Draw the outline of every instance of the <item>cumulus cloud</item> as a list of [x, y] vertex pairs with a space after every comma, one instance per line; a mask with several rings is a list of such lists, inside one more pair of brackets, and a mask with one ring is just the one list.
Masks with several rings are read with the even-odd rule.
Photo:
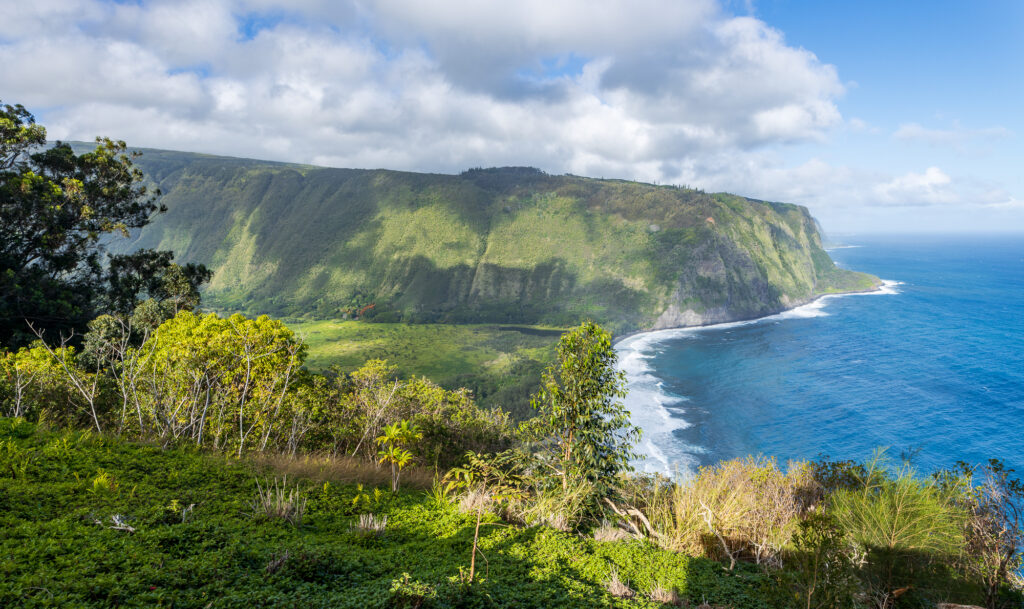
[[835, 69], [805, 50], [788, 46], [782, 34], [757, 19], [725, 15], [713, 0], [678, 3], [671, 0], [484, 3], [467, 0], [407, 2], [299, 2], [279, 5], [261, 0], [221, 0], [186, 4], [157, 1], [127, 4], [77, 0], [72, 2], [19, 4], [18, 28], [0, 26], [0, 80], [5, 98], [39, 110], [53, 137], [89, 139], [98, 134], [122, 138], [132, 144], [344, 166], [453, 171], [476, 165], [529, 164], [551, 171], [669, 181], [683, 179], [699, 157], [750, 152], [779, 143], [818, 140], [843, 121], [835, 102], [844, 92]]
[[937, 167], [929, 167], [922, 173], [910, 172], [875, 187], [875, 192], [880, 201], [891, 204], [912, 206], [923, 205], [945, 204], [958, 202], [960, 198], [952, 186], [952, 178]]
[[[471, 0], [292, 0], [145, 0], [121, 4], [100, 0], [38, 0], [13, 4], [0, 25], [0, 98], [24, 104], [48, 127], [50, 138], [90, 140], [98, 134], [123, 139], [129, 144], [335, 166], [456, 172], [471, 166], [530, 165], [552, 172], [681, 184], [809, 205], [822, 216], [915, 206], [984, 206], [1001, 210], [1020, 210], [1020, 200], [996, 185], [976, 183], [929, 166], [946, 161], [924, 160], [924, 173], [866, 170], [835, 163], [812, 147], [804, 159], [787, 159], [781, 151], [824, 142], [835, 132], [869, 138], [881, 130], [860, 118], [843, 118], [837, 104], [847, 89], [834, 67], [786, 41], [782, 33], [754, 17], [733, 17], [715, 0], [586, 0], [499, 2]], [[931, 128], [908, 122], [892, 133], [896, 140], [950, 148], [1012, 136], [1005, 128]]]

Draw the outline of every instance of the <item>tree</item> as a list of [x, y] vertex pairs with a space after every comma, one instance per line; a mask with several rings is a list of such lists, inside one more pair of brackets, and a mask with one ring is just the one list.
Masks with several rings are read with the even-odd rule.
[[402, 469], [412, 462], [413, 454], [403, 446], [423, 437], [422, 433], [415, 424], [411, 425], [406, 419], [386, 426], [384, 430], [384, 434], [376, 439], [377, 444], [382, 447], [378, 453], [379, 463], [390, 463], [392, 478], [392, 491], [397, 493], [399, 486], [399, 477]]
[[594, 483], [599, 489], [607, 485], [619, 472], [631, 470], [630, 461], [636, 457], [632, 447], [640, 436], [640, 429], [629, 421], [629, 413], [618, 399], [625, 396], [625, 375], [615, 369], [617, 357], [611, 343], [611, 335], [591, 320], [562, 336], [557, 347], [557, 361], [543, 373], [541, 390], [531, 399], [531, 406], [539, 412], [532, 429], [547, 446], [547, 454], [545, 460], [561, 480], [563, 490], [567, 490], [571, 480], [581, 478]]
[[468, 493], [475, 493], [479, 496], [474, 508], [476, 519], [471, 554], [470, 570], [464, 582], [472, 583], [475, 576], [475, 559], [478, 553], [483, 554], [479, 549], [479, 534], [485, 509], [489, 506], [521, 498], [523, 494], [523, 480], [517, 468], [515, 452], [507, 451], [498, 455], [478, 454], [470, 450], [465, 456], [466, 465], [450, 469], [444, 478], [446, 482], [445, 493], [460, 489]]
[[[0, 346], [15, 347], [25, 345], [33, 338], [26, 321], [42, 332], [53, 330], [52, 335], [70, 336], [103, 311], [129, 313], [139, 292], [153, 280], [167, 274], [172, 256], [171, 252], [148, 252], [106, 260], [103, 244], [113, 235], [128, 236], [131, 230], [144, 227], [154, 215], [165, 209], [155, 201], [160, 191], [150, 192], [143, 183], [143, 173], [132, 163], [139, 153], [129, 153], [124, 142], [98, 137], [95, 150], [77, 156], [69, 145], [58, 142], [46, 149], [46, 131], [23, 106], [0, 104]], [[181, 267], [194, 288], [209, 279], [209, 272], [199, 267]], [[140, 281], [123, 281], [125, 267]], [[165, 277], [156, 281], [157, 288], [168, 283]]]

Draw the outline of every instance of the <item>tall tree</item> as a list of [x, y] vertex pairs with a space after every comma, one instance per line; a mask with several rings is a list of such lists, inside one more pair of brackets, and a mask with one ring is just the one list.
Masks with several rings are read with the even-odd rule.
[[[58, 142], [46, 149], [46, 131], [23, 106], [0, 104], [0, 346], [17, 347], [33, 339], [28, 323], [42, 330], [79, 331], [98, 313], [119, 308], [126, 299], [124, 281], [118, 282], [118, 267], [104, 259], [103, 243], [112, 233], [127, 237], [130, 231], [144, 226], [164, 208], [155, 201], [160, 192], [150, 192], [143, 184], [143, 174], [132, 162], [138, 153], [128, 153], [126, 143], [98, 137], [95, 150], [77, 156], [69, 145]], [[169, 268], [172, 255], [155, 252], [136, 266], [140, 277], [160, 276]], [[201, 284], [209, 274], [186, 269]]]
[[629, 414], [619, 399], [625, 397], [625, 376], [615, 368], [617, 356], [612, 346], [610, 334], [592, 321], [587, 321], [577, 328], [562, 335], [557, 348], [557, 361], [544, 372], [542, 386], [530, 403], [539, 413], [533, 424], [539, 437], [548, 447], [548, 461], [566, 489], [571, 480], [577, 478], [587, 479], [600, 488], [608, 484], [619, 472], [631, 469], [629, 463], [635, 456], [632, 447], [640, 436], [640, 429], [630, 422]]

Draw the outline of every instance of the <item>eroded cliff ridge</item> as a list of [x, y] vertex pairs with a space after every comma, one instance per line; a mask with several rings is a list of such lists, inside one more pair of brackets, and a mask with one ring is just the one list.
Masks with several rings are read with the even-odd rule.
[[873, 289], [878, 278], [836, 267], [822, 247], [818, 226], [805, 207], [677, 187], [549, 174], [530, 168], [475, 169], [456, 175], [323, 168], [146, 149], [137, 163], [162, 192], [168, 211], [128, 242], [110, 244], [113, 249], [152, 247], [177, 251], [181, 260], [203, 262], [216, 271], [204, 297], [212, 306], [264, 313], [329, 318], [359, 315], [380, 320], [566, 324], [588, 316], [620, 332], [730, 321], [773, 313], [828, 293]]

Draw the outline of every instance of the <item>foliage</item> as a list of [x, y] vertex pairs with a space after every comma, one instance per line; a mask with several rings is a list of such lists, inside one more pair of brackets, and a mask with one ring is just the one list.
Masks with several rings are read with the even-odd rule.
[[858, 582], [852, 559], [848, 551], [844, 532], [832, 518], [826, 514], [814, 513], [799, 523], [792, 536], [792, 549], [786, 553], [787, 569], [780, 576], [787, 592], [791, 595], [795, 605], [807, 609], [854, 609], [857, 605]]
[[561, 482], [562, 490], [568, 490], [571, 480], [582, 478], [598, 486], [600, 490], [610, 485], [620, 472], [630, 470], [630, 462], [635, 456], [631, 448], [639, 438], [641, 430], [630, 422], [629, 413], [617, 399], [625, 397], [625, 374], [615, 369], [616, 354], [611, 344], [611, 334], [589, 321], [562, 336], [557, 347], [557, 363], [551, 365], [544, 373], [542, 386], [532, 402], [539, 415], [529, 422], [529, 431], [542, 442], [541, 460]]
[[472, 583], [475, 576], [476, 557], [479, 551], [479, 535], [485, 508], [518, 498], [522, 493], [522, 481], [510, 466], [513, 457], [510, 453], [494, 456], [477, 454], [470, 452], [467, 457], [465, 466], [451, 469], [445, 476], [447, 483], [446, 490], [450, 492], [456, 489], [464, 490], [475, 495], [479, 498], [475, 503], [475, 514], [476, 518], [469, 571], [466, 582]]
[[[105, 268], [103, 250], [111, 235], [128, 236], [129, 231], [146, 227], [155, 213], [165, 210], [143, 184], [143, 173], [133, 162], [139, 154], [128, 152], [125, 143], [99, 137], [93, 149], [77, 156], [69, 145], [59, 143], [45, 149], [45, 131], [23, 107], [0, 104], [0, 335], [3, 347], [25, 346], [32, 339], [26, 321], [42, 331], [67, 335], [80, 330], [109, 304], [110, 298], [134, 307], [138, 289], [118, 280], [118, 270], [130, 261], [147, 260], [148, 264], [134, 266], [135, 277], [144, 282], [158, 276], [169, 276], [171, 253], [151, 252], [112, 258], [110, 267]], [[177, 268], [179, 278], [162, 282], [194, 297], [196, 287], [211, 276], [203, 266], [193, 264]]]
[[748, 558], [759, 564], [780, 565], [783, 559], [783, 552], [812, 503], [816, 486], [805, 463], [790, 463], [787, 471], [783, 473], [773, 459], [747, 458], [721, 462], [715, 465], [702, 468], [690, 479], [673, 483], [657, 478], [631, 489], [636, 501], [643, 506], [658, 537], [659, 544], [678, 551], [727, 559], [732, 569], [740, 558]]
[[1013, 575], [1021, 572], [1024, 562], [1021, 550], [1024, 545], [1024, 484], [1013, 476], [1014, 470], [1005, 467], [1002, 461], [993, 459], [983, 465], [973, 466], [960, 461], [954, 470], [939, 472], [935, 477], [941, 487], [953, 496], [955, 503], [967, 511], [966, 535], [968, 549], [967, 568], [974, 573], [985, 589], [985, 606], [994, 609], [1008, 603], [1003, 594]]
[[860, 480], [860, 488], [839, 490], [829, 496], [827, 509], [853, 545], [854, 558], [861, 566], [861, 576], [875, 603], [880, 607], [887, 607], [896, 599], [908, 592], [917, 597], [943, 593], [949, 576], [946, 571], [965, 546], [964, 533], [967, 515], [934, 480], [919, 478], [906, 466], [890, 474], [886, 470], [887, 463], [882, 450], [865, 464], [866, 476]]
[[[618, 332], [648, 327], [672, 304], [699, 312], [721, 306], [738, 316], [751, 317], [777, 311], [790, 302], [835, 290], [872, 288], [875, 278], [835, 267], [822, 247], [815, 223], [805, 208], [679, 188], [624, 181], [524, 173], [516, 168], [497, 168], [461, 175], [420, 174], [382, 170], [342, 170], [151, 150], [138, 162], [149, 177], [167, 193], [162, 200], [171, 208], [140, 233], [139, 247], [171, 247], [195, 262], [214, 262], [216, 273], [204, 297], [219, 308], [321, 319], [349, 319], [361, 310], [360, 319], [385, 322], [536, 323], [570, 326], [590, 317]], [[696, 269], [721, 266], [727, 268], [704, 277]]]
[[392, 492], [397, 492], [399, 487], [399, 477], [402, 469], [413, 461], [413, 454], [403, 446], [423, 437], [423, 434], [415, 424], [410, 425], [407, 419], [385, 426], [383, 435], [376, 439], [377, 444], [382, 447], [377, 454], [380, 463], [388, 463], [391, 468], [391, 486]]
[[[479, 535], [479, 548], [487, 556], [470, 588], [457, 579], [472, 540], [474, 519], [432, 502], [423, 492], [402, 490], [376, 511], [379, 518], [388, 517], [387, 534], [369, 536], [350, 530], [360, 514], [351, 507], [355, 485], [311, 486], [301, 529], [280, 520], [254, 520], [245, 514], [255, 491], [253, 478], [276, 475], [247, 462], [180, 448], [164, 450], [152, 445], [132, 444], [95, 433], [35, 431], [9, 419], [0, 419], [0, 439], [36, 456], [23, 479], [0, 478], [0, 606], [30, 609], [37, 607], [138, 607], [171, 606], [182, 608], [300, 606], [368, 608], [392, 607], [397, 596], [436, 591], [420, 607], [658, 607], [644, 596], [617, 600], [603, 589], [614, 565], [622, 579], [645, 596], [659, 582], [693, 601], [744, 609], [759, 609], [767, 604], [759, 589], [769, 581], [760, 571], [741, 568], [728, 575], [716, 563], [665, 551], [640, 542], [605, 544], [544, 528], [484, 527]], [[89, 493], [92, 478], [101, 468], [132, 493]], [[135, 530], [129, 534], [109, 528], [116, 513]], [[180, 509], [167, 509], [177, 499], [177, 506], [195, 505], [183, 522]]]
[[444, 324], [373, 323], [362, 321], [325, 321], [289, 320], [288, 325], [310, 346], [306, 363], [311, 370], [321, 372], [331, 369], [350, 374], [370, 360], [387, 360], [409, 379], [424, 376], [449, 390], [466, 387], [481, 406], [499, 407], [521, 420], [534, 415], [529, 405], [530, 397], [539, 383], [543, 369], [554, 357], [554, 346], [563, 330], [549, 327]]

